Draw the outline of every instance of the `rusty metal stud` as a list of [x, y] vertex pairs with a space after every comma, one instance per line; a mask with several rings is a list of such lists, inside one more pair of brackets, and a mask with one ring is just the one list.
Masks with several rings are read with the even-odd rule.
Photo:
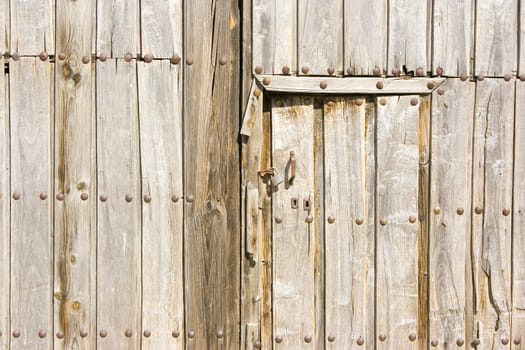
[[46, 193], [42, 192], [41, 194], [40, 192], [39, 198], [42, 200], [46, 200], [48, 196], [47, 195]]
[[508, 345], [509, 341], [509, 339], [505, 337], [501, 339], [502, 346], [503, 345]]
[[152, 199], [150, 195], [146, 195], [144, 196], [144, 200], [146, 203], [150, 203]]
[[384, 87], [384, 86], [383, 82], [380, 81], [376, 83], [376, 88], [379, 89], [383, 89]]
[[437, 215], [439, 215], [441, 213], [441, 209], [439, 207], [435, 207], [434, 209], [434, 213]]
[[431, 342], [431, 346], [433, 347], [437, 347], [439, 343], [437, 339], [433, 339]]
[[464, 73], [463, 72], [460, 76], [460, 80], [462, 81], [466, 81], [468, 78], [468, 76]]
[[508, 216], [510, 213], [510, 209], [506, 208], [504, 208], [502, 212], [502, 213], [504, 216]]
[[362, 346], [364, 343], [364, 338], [362, 337], [360, 335], [356, 341], [356, 344], [360, 346]]
[[510, 81], [512, 77], [511, 74], [508, 73], [504, 75], [504, 80], [506, 81]]
[[59, 339], [63, 339], [64, 337], [64, 333], [62, 331], [58, 331], [56, 334], [56, 337]]
[[445, 90], [443, 88], [439, 88], [437, 91], [439, 95], [444, 95], [445, 94]]
[[81, 329], [79, 333], [82, 338], [83, 338], [87, 337], [88, 333], [86, 332], [88, 331], [82, 330]]
[[134, 198], [130, 195], [126, 195], [125, 198], [126, 202], [128, 202], [128, 203], [132, 201], [133, 199]]
[[180, 56], [176, 55], [173, 55], [170, 60], [170, 63], [174, 65], [178, 65], [179, 64], [181, 60]]
[[519, 79], [522, 81], [525, 81], [525, 73], [523, 73], [519, 75]]
[[107, 195], [103, 194], [102, 193], [99, 197], [100, 201], [102, 202], [106, 202], [108, 198]]
[[417, 106], [418, 102], [419, 102], [418, 98], [415, 97], [410, 100], [410, 104], [413, 106]]
[[481, 214], [483, 213], [483, 209], [480, 207], [476, 206], [475, 209], [475, 213], [477, 214]]
[[90, 63], [91, 60], [90, 59], [88, 56], [83, 56], [82, 61], [85, 65], [86, 64]]
[[381, 74], [381, 69], [377, 66], [374, 67], [372, 72], [374, 76], [380, 76]]
[[132, 336], [133, 334], [132, 330], [130, 329], [126, 329], [125, 333], [124, 333], [127, 338], [128, 336], [128, 338]]
[[[313, 216], [309, 215], [308, 215], [305, 220], [307, 223], [312, 223], [313, 221]], [[281, 220], [282, 222], [282, 219]]]
[[334, 334], [332, 333], [330, 333], [327, 338], [329, 342], [334, 342], [336, 338]]
[[267, 86], [270, 84], [270, 79], [268, 78], [264, 78], [263, 80], [263, 84]]
[[322, 89], [326, 89], [327, 87], [327, 83], [326, 81], [322, 81], [320, 84], [320, 88]]
[[309, 69], [309, 68], [310, 67], [304, 66], [301, 68], [301, 72], [306, 75], [307, 73], [308, 75]]
[[16, 52], [11, 55], [13, 56], [11, 56], [14, 61], [18, 61], [20, 57], [20, 54], [17, 52]]
[[333, 75], [335, 73], [335, 69], [333, 67], [329, 67], [327, 68], [327, 72], [329, 75]]
[[179, 196], [175, 195], [174, 194], [171, 198], [172, 202], [176, 203], [179, 202], [180, 198]]
[[427, 84], [427, 88], [430, 90], [434, 89], [435, 87], [435, 86], [434, 82], [428, 82]]
[[188, 331], [188, 335], [187, 333], [188, 338], [194, 338], [195, 336], [195, 332], [192, 330]]
[[282, 72], [284, 75], [288, 75], [290, 73], [290, 69], [289, 67], [285, 65], [285, 66], [282, 67]]
[[437, 76], [442, 76], [443, 72], [443, 68], [442, 67], [438, 67], [437, 66], [436, 71]]
[[380, 221], [380, 224], [384, 226], [387, 224], [387, 219], [386, 218], [382, 218]]
[[460, 207], [461, 208], [457, 208], [457, 211], [456, 211], [458, 215], [463, 215], [464, 213], [464, 209]]
[[105, 338], [107, 335], [107, 331], [105, 330], [101, 330], [99, 333], [100, 337]]
[[355, 103], [357, 106], [361, 106], [363, 103], [363, 99], [356, 99]]
[[417, 338], [416, 334], [415, 333], [411, 333], [409, 336], [409, 340], [411, 341], [415, 341]]
[[514, 339], [513, 342], [515, 345], [520, 345], [521, 343], [521, 339], [522, 338], [518, 337]]
[[88, 194], [85, 192], [83, 192], [80, 197], [82, 199], [80, 200], [86, 201], [88, 198]]
[[105, 54], [101, 54], [99, 55], [99, 59], [101, 62], [105, 62], [107, 59], [107, 55]]
[[225, 57], [221, 57], [219, 60], [219, 64], [224, 66], [225, 65], [227, 64], [227, 59]]
[[378, 339], [382, 342], [384, 342], [387, 338], [388, 337], [384, 334], [380, 334], [378, 337]]
[[335, 222], [335, 218], [333, 216], [329, 216], [327, 219], [327, 220], [329, 224], [333, 224]]
[[409, 218], [409, 222], [411, 223], [415, 223], [417, 219], [416, 216], [410, 216]]
[[151, 54], [146, 54], [143, 59], [144, 59], [144, 62], [149, 63], [151, 63], [153, 60], [153, 55]]
[[151, 335], [151, 331], [147, 329], [143, 332], [144, 337], [150, 337]]
[[424, 76], [424, 72], [422, 68], [417, 68], [416, 71], [416, 76], [420, 77]]
[[282, 223], [283, 220], [282, 217], [280, 217], [276, 216], [275, 218], [275, 222], [278, 224]]
[[353, 67], [351, 67], [347, 68], [347, 71], [346, 71], [348, 75], [354, 75], [355, 71]]
[[192, 203], [194, 200], [194, 196], [192, 195], [188, 195], [186, 198], [187, 202]]
[[126, 53], [124, 57], [124, 60], [127, 62], [131, 62], [131, 61], [133, 57], [131, 54], [132, 53]]
[[42, 339], [46, 337], [46, 335], [47, 335], [45, 330], [40, 330], [38, 334], [41, 339], [42, 337]]
[[397, 77], [398, 75], [399, 77], [401, 72], [399, 68], [393, 68], [392, 70], [392, 74]]
[[458, 347], [462, 347], [464, 344], [464, 340], [462, 338], [458, 338], [460, 339], [457, 339], [456, 344]]
[[472, 340], [471, 345], [474, 347], [480, 345], [480, 339], [476, 338]]
[[47, 60], [49, 56], [47, 52], [44, 51], [39, 54], [39, 58], [43, 61], [46, 61]]
[[192, 58], [188, 57], [186, 59], [186, 64], [191, 66], [191, 64], [192, 66], [194, 62]]
[[312, 339], [312, 336], [308, 335], [307, 334], [304, 338], [304, 342], [307, 343], [311, 343]]
[[63, 60], [62, 61], [66, 59], [66, 54], [64, 52], [60, 52], [58, 55], [59, 60]]
[[258, 98], [258, 96], [259, 98], [261, 94], [261, 90], [257, 89], [254, 91], [254, 96]]
[[380, 104], [382, 105], [386, 105], [387, 104], [387, 100], [385, 98], [381, 98], [380, 100]]
[[262, 345], [260, 341], [256, 341], [253, 343], [253, 347], [257, 349], [263, 348], [262, 347]]
[[217, 338], [222, 339], [224, 336], [224, 332], [222, 330], [218, 330], [216, 334]]
[[263, 67], [261, 66], [256, 66], [255, 69], [254, 68], [256, 74], [262, 74], [263, 70]]
[[362, 225], [364, 221], [363, 218], [357, 218], [355, 221], [357, 225]]
[[180, 335], [180, 331], [176, 330], [174, 331], [172, 331], [172, 337], [174, 338], [178, 338]]
[[15, 200], [19, 200], [20, 198], [20, 194], [18, 192], [14, 192], [12, 196], [13, 199]]
[[59, 201], [63, 201], [64, 199], [64, 193], [60, 192], [56, 194], [56, 199]]
[[283, 342], [283, 337], [281, 336], [276, 336], [275, 338], [275, 342], [279, 344]]
[[15, 329], [12, 333], [13, 337], [16, 338], [20, 337], [21, 333], [20, 335], [20, 331], [16, 330]]
[[479, 74], [477, 78], [478, 81], [483, 81], [485, 79], [485, 75], [483, 74]]

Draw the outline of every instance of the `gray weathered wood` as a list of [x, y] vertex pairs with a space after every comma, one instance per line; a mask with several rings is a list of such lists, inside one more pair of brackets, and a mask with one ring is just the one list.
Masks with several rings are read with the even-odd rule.
[[472, 287], [467, 283], [465, 271], [470, 239], [470, 233], [471, 189], [473, 122], [475, 95], [475, 83], [463, 82], [458, 79], [449, 79], [440, 87], [445, 94], [441, 95], [436, 92], [432, 95], [432, 162], [430, 218], [430, 268], [429, 272], [430, 284], [429, 296], [430, 310], [430, 340], [436, 340], [441, 344], [455, 344], [459, 338], [470, 344], [470, 334], [465, 332], [465, 318], [466, 288]]
[[353, 68], [353, 74], [358, 75], [373, 75], [375, 67], [379, 67], [381, 72], [391, 73], [386, 71], [387, 59], [387, 36], [388, 32], [386, 24], [387, 22], [388, 4], [388, 0], [376, 0], [374, 1], [345, 1], [344, 16], [344, 35], [345, 41], [344, 64], [345, 72], [349, 67]]
[[[241, 53], [242, 57], [241, 76], [242, 81], [241, 84], [242, 88], [241, 89], [242, 94], [241, 101], [242, 106], [246, 106], [250, 97], [250, 91], [253, 81], [252, 77], [253, 73], [252, 60], [252, 34], [253, 30], [252, 25], [252, 0], [242, 0], [242, 34]], [[242, 109], [242, 113], [246, 112]]]
[[128, 53], [135, 55], [139, 50], [140, 45], [139, 26], [139, 0], [97, 0], [97, 7], [96, 30], [97, 34], [96, 41], [97, 45], [96, 50], [98, 56], [104, 55], [107, 57], [123, 57]]
[[519, 26], [520, 30], [518, 34], [520, 42], [519, 43], [519, 47], [518, 58], [519, 62], [518, 71], [519, 75], [525, 73], [525, 2], [520, 1], [519, 18]]
[[57, 52], [65, 52], [66, 60], [56, 62], [55, 77], [55, 178], [54, 185], [56, 194], [63, 193], [64, 200], [55, 200], [54, 231], [54, 304], [55, 312], [54, 316], [55, 332], [64, 332], [65, 337], [61, 339], [55, 338], [54, 349], [93, 349], [96, 345], [96, 255], [96, 161], [94, 65], [82, 63], [83, 56], [91, 57], [94, 37], [93, 33], [95, 4], [95, 0], [79, 1], [56, 0], [57, 41], [56, 46]]
[[[180, 87], [182, 81], [179, 66], [173, 66], [167, 59], [150, 63], [139, 62], [138, 66], [140, 131], [142, 186], [142, 222], [143, 226], [142, 241], [142, 291], [143, 295], [142, 312], [142, 323], [143, 331], [150, 330], [152, 335], [142, 339], [142, 349], [184, 349], [184, 311], [183, 264], [183, 199], [176, 200], [173, 196], [182, 197], [182, 91]], [[170, 337], [173, 331], [178, 331], [182, 335], [177, 338]], [[148, 195], [152, 199], [148, 203]]]
[[[193, 60], [195, 64], [185, 66], [184, 134], [185, 140], [185, 199], [193, 198], [193, 202], [186, 201], [184, 210], [185, 234], [185, 318], [187, 330], [195, 332], [195, 337], [188, 342], [187, 349], [232, 349], [240, 346], [239, 326], [240, 312], [240, 224], [239, 215], [240, 211], [239, 126], [240, 122], [239, 107], [240, 91], [239, 86], [240, 18], [238, 1], [190, 1], [185, 3], [185, 54]], [[215, 63], [225, 58], [225, 65]], [[216, 337], [219, 331], [224, 333], [222, 338]]]
[[514, 349], [522, 349], [525, 338], [525, 229], [525, 113], [525, 83], [520, 81], [516, 83], [516, 103], [515, 126], [515, 144], [514, 167], [514, 184], [513, 229], [512, 268], [513, 272], [512, 279], [512, 299], [513, 303], [512, 308], [512, 340], [521, 339], [522, 341], [520, 346], [515, 346]]
[[517, 70], [518, 18], [517, 12], [518, 8], [517, 4], [517, 0], [486, 0], [482, 1], [476, 1], [476, 7], [475, 72], [477, 75], [482, 74], [492, 76], [502, 76]]
[[433, 62], [432, 73], [436, 74], [437, 67], [443, 70], [442, 74], [450, 76], [459, 76], [463, 74], [469, 75], [472, 71], [471, 62], [471, 57], [473, 52], [474, 32], [474, 24], [472, 14], [473, 12], [474, 0], [438, 0], [434, 1], [433, 18]]
[[298, 74], [304, 74], [302, 67], [308, 67], [308, 74], [319, 75], [328, 75], [327, 68], [333, 68], [337, 74], [342, 74], [343, 70], [343, 0], [327, 0], [323, 1], [313, 0], [298, 0]]
[[[55, 0], [27, 0], [25, 1], [10, 1], [10, 16], [9, 16], [11, 31], [11, 48], [12, 52], [17, 52], [21, 55], [38, 55], [44, 51], [53, 54], [55, 49]], [[1, 37], [2, 42], [5, 37]]]
[[[299, 78], [295, 77], [284, 76], [256, 75], [260, 87], [268, 91], [295, 93], [312, 93], [319, 94], [321, 93], [340, 94], [424, 94], [430, 93], [445, 79], [441, 78], [416, 78], [412, 79], [396, 78], [346, 78], [324, 77], [303, 77]], [[383, 88], [378, 90], [377, 83], [383, 82]], [[320, 85], [324, 82], [328, 85], [323, 89]], [[269, 79], [269, 85], [264, 84], [265, 79]], [[429, 83], [433, 84], [431, 89], [429, 89]]]
[[288, 67], [293, 75], [297, 70], [297, 2], [286, 0], [252, 0], [252, 66], [255, 70], [258, 66], [262, 68], [263, 72], [269, 74], [281, 74], [284, 66]]
[[142, 0], [140, 13], [141, 19], [142, 54], [151, 54], [155, 57], [170, 58], [174, 55], [178, 55], [179, 57], [183, 57], [182, 47], [183, 19], [183, 0]]
[[[281, 346], [292, 349], [306, 349], [312, 347], [302, 339], [306, 336], [315, 337], [314, 317], [315, 304], [314, 293], [314, 261], [316, 249], [315, 242], [315, 215], [312, 204], [317, 201], [314, 190], [314, 114], [312, 97], [277, 97], [272, 100], [272, 164], [284, 178], [284, 182], [273, 189], [273, 239], [272, 243], [273, 281], [273, 328], [274, 338], [282, 337], [283, 341]], [[294, 152], [296, 159], [296, 174], [292, 181], [293, 168], [290, 152]], [[311, 210], [305, 210], [304, 201], [309, 201]], [[297, 208], [291, 207], [294, 199], [297, 203]], [[280, 345], [274, 341], [274, 346]]]
[[[337, 348], [352, 349], [361, 347], [357, 342], [361, 336], [364, 341], [373, 342], [374, 334], [373, 318], [368, 315], [374, 312], [374, 300], [368, 296], [374, 289], [369, 289], [374, 276], [368, 272], [374, 270], [374, 256], [369, 254], [374, 251], [374, 239], [368, 235], [369, 204], [373, 201], [374, 192], [369, 192], [370, 182], [375, 183], [374, 175], [367, 173], [370, 169], [368, 157], [370, 145], [374, 143], [374, 131], [370, 132], [372, 118], [367, 118], [367, 104], [359, 99], [360, 106], [355, 98], [328, 99], [324, 106], [325, 156], [325, 220], [326, 264], [325, 262], [326, 334], [333, 333], [337, 338]], [[330, 344], [327, 340], [325, 348], [330, 348]]]
[[427, 0], [389, 0], [388, 45], [388, 71], [390, 72], [395, 68], [411, 72], [415, 72], [419, 67], [426, 73], [429, 66], [428, 46], [431, 33], [427, 30], [431, 11]]
[[9, 52], [10, 42], [10, 37], [9, 14], [9, 0], [0, 0], [0, 52]]
[[[418, 317], [418, 223], [412, 220], [418, 216], [418, 158], [419, 153], [418, 134], [419, 105], [413, 106], [410, 101], [417, 96], [379, 97], [377, 103], [377, 182], [376, 215], [377, 219], [376, 294], [376, 332], [387, 336], [388, 341], [377, 343], [377, 349], [417, 349], [417, 342], [408, 340], [411, 334], [417, 335]], [[382, 98], [386, 105], [381, 104]]]
[[[7, 83], [9, 77], [0, 71], [0, 229], [2, 233], [0, 236], [0, 261], [5, 262], [9, 262], [10, 258], [10, 162], [9, 149], [10, 145], [9, 130], [8, 90]], [[6, 335], [10, 334], [9, 310], [10, 300], [10, 263], [2, 263], [0, 266], [0, 330]], [[0, 349], [5, 350], [9, 349], [9, 336], [2, 336], [0, 339]], [[5, 63], [4, 59], [0, 57], [0, 66]]]
[[473, 204], [472, 241], [471, 245], [475, 303], [474, 312], [475, 332], [479, 333], [481, 344], [494, 344], [491, 349], [502, 349], [506, 348], [501, 342], [501, 338], [510, 336], [511, 286], [511, 216], [502, 214], [505, 209], [512, 211], [514, 98], [515, 88], [514, 81], [506, 82], [502, 79], [486, 79], [477, 83], [475, 109], [473, 171]]
[[[136, 61], [128, 63], [120, 59], [97, 63], [97, 185], [98, 189], [97, 226], [97, 325], [108, 332], [107, 338], [99, 340], [100, 348], [111, 349], [135, 349], [140, 347], [141, 311], [141, 218], [139, 148], [136, 71]], [[123, 336], [128, 329], [134, 333], [132, 337]]]

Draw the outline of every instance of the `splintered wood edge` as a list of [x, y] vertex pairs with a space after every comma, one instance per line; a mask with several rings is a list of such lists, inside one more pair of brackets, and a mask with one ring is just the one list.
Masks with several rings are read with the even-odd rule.
[[[258, 86], [263, 90], [269, 92], [295, 93], [336, 94], [371, 94], [375, 95], [394, 94], [430, 94], [440, 86], [447, 78], [401, 78], [397, 77], [391, 78], [363, 78], [349, 77], [345, 78], [335, 77], [301, 77], [266, 75], [256, 75], [255, 78]], [[382, 84], [382, 88], [377, 87], [380, 81]]]

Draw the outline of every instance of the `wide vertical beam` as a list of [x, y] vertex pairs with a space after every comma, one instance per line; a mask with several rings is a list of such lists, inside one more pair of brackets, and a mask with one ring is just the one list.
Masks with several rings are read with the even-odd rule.
[[[30, 55], [34, 56], [46, 52], [51, 55], [55, 53], [55, 0], [26, 0], [24, 1], [10, 1], [10, 31], [12, 36], [10, 41], [12, 44], [12, 53], [16, 52], [21, 55]], [[0, 19], [2, 10], [1, 9], [2, 5], [0, 3]], [[4, 41], [4, 36], [0, 40]]]
[[[6, 262], [10, 261], [10, 155], [10, 147], [8, 89], [7, 82], [9, 77], [0, 70], [0, 231], [0, 261]], [[0, 266], [0, 332], [5, 335], [0, 337], [0, 348], [5, 349], [9, 349], [10, 319], [9, 311], [10, 303], [10, 264], [3, 262]], [[3, 66], [5, 62], [4, 59], [0, 58], [0, 65]]]
[[140, 42], [139, 0], [98, 0], [97, 5], [96, 52], [98, 57], [123, 57], [128, 53], [134, 55], [139, 52]]

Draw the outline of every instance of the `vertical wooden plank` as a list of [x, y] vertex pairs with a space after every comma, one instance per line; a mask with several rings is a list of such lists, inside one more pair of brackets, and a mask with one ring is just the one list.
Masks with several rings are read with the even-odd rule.
[[135, 55], [139, 50], [140, 45], [139, 4], [139, 0], [97, 0], [97, 6], [96, 51], [98, 56], [104, 55], [107, 57], [123, 57], [128, 53]]
[[9, 0], [0, 0], [0, 49], [0, 53], [9, 52], [10, 44], [10, 22], [9, 17], [10, 13], [9, 8]]
[[470, 344], [470, 333], [465, 331], [466, 288], [469, 286], [466, 275], [466, 264], [470, 243], [470, 234], [471, 188], [473, 121], [475, 94], [475, 84], [471, 82], [463, 82], [458, 79], [449, 79], [432, 94], [432, 158], [430, 232], [430, 268], [429, 272], [430, 284], [429, 296], [430, 310], [430, 340], [438, 342], [439, 348], [443, 349], [456, 346], [457, 342], [462, 340], [466, 344]]
[[[143, 226], [142, 243], [143, 260], [142, 265], [142, 291], [143, 295], [142, 314], [142, 325], [144, 333], [151, 332], [152, 336], [143, 338], [142, 349], [184, 349], [184, 315], [183, 264], [183, 234], [182, 177], [182, 105], [181, 75], [178, 66], [172, 66], [168, 60], [138, 63], [140, 132], [142, 183], [142, 222]], [[179, 332], [182, 336], [172, 337], [172, 332]]]
[[387, 39], [388, 29], [387, 25], [388, 17], [388, 0], [378, 0], [369, 2], [359, 1], [344, 1], [344, 66], [346, 70], [345, 74], [366, 75], [378, 74], [373, 69], [379, 67], [379, 73], [387, 73]]
[[297, 1], [281, 0], [252, 0], [252, 37], [252, 66], [257, 74], [263, 73], [268, 74], [283, 74], [283, 67], [289, 67], [289, 74], [295, 74], [297, 70]]
[[518, 72], [518, 76], [522, 77], [525, 72], [525, 2], [519, 1], [520, 8], [518, 9], [519, 17], [519, 45], [518, 59], [519, 61]]
[[477, 83], [474, 132], [473, 203], [472, 240], [475, 307], [474, 312], [475, 330], [479, 335], [482, 348], [504, 349], [505, 345], [500, 341], [504, 338], [509, 339], [510, 335], [511, 281], [511, 223], [512, 198], [514, 105], [515, 86], [514, 81], [507, 82], [502, 79], [486, 79]]
[[[303, 68], [309, 68], [307, 73], [315, 75], [327, 75], [335, 73], [342, 74], [343, 70], [343, 0], [328, 0], [324, 1], [312, 0], [298, 0], [298, 68], [298, 74], [304, 75], [306, 70]], [[333, 73], [328, 72], [333, 69]]]
[[[252, 0], [241, 0], [242, 6], [242, 19], [241, 23], [242, 29], [241, 37], [242, 43], [241, 47], [242, 53], [242, 67], [241, 65], [242, 74], [241, 78], [242, 94], [241, 102], [243, 107], [247, 106], [251, 88], [252, 82], [253, 67], [252, 66], [252, 32], [253, 28], [252, 15]], [[246, 112], [243, 108], [242, 113]]]
[[428, 35], [427, 27], [430, 16], [430, 10], [427, 0], [389, 0], [388, 48], [388, 70], [397, 69], [401, 71], [416, 72], [419, 67], [425, 75], [428, 68], [429, 57], [427, 55]]
[[416, 341], [418, 321], [418, 227], [417, 223], [418, 205], [418, 158], [419, 153], [418, 140], [419, 98], [415, 96], [378, 97], [377, 132], [377, 195], [376, 199], [377, 211], [376, 295], [376, 331], [379, 336], [386, 336], [386, 340], [377, 343], [377, 349], [417, 349]]
[[[284, 182], [274, 189], [272, 206], [274, 219], [273, 228], [273, 318], [274, 348], [305, 349], [312, 347], [302, 339], [310, 336], [312, 340], [315, 336], [314, 319], [314, 286], [315, 218], [312, 205], [317, 201], [314, 190], [314, 158], [313, 145], [314, 137], [313, 130], [314, 122], [312, 97], [278, 97], [272, 100], [272, 163], [284, 178]], [[291, 152], [295, 153], [296, 173], [292, 181], [294, 166], [291, 159]], [[291, 207], [296, 200], [297, 208]], [[308, 208], [304, 201], [310, 202]]]
[[[121, 60], [112, 60], [105, 62], [99, 62], [96, 67], [97, 89], [97, 181], [99, 200], [97, 211], [97, 324], [108, 333], [107, 338], [98, 340], [98, 348], [111, 349], [137, 349], [140, 343], [141, 315], [141, 224], [139, 146], [136, 71], [136, 61], [128, 63]], [[132, 337], [124, 336], [128, 331], [132, 331]]]
[[142, 49], [143, 54], [151, 54], [155, 57], [169, 58], [175, 55], [182, 56], [183, 9], [182, 0], [142, 0], [140, 13], [141, 17], [141, 27]]
[[95, 4], [93, 0], [81, 1], [57, 0], [56, 18], [57, 22], [57, 51], [66, 53], [66, 60], [57, 60], [55, 72], [55, 190], [56, 195], [54, 220], [55, 234], [54, 241], [55, 331], [64, 333], [64, 339], [55, 338], [54, 349], [91, 349], [96, 347], [96, 203], [96, 146], [94, 75], [94, 65], [82, 63], [82, 57], [91, 57], [94, 27], [93, 23]]
[[[325, 199], [327, 223], [325, 227], [326, 271], [325, 297], [326, 301], [326, 333], [336, 335], [337, 348], [351, 349], [360, 347], [367, 341], [373, 342], [374, 328], [373, 320], [368, 314], [373, 313], [374, 305], [367, 296], [375, 291], [369, 289], [371, 281], [369, 271], [373, 271], [374, 257], [369, 255], [370, 245], [374, 246], [374, 241], [368, 241], [368, 232], [369, 204], [373, 199], [373, 193], [368, 192], [369, 182], [375, 182], [375, 178], [368, 174], [369, 167], [367, 158], [370, 144], [374, 142], [374, 133], [369, 130], [370, 124], [366, 114], [366, 104], [362, 98], [339, 98], [334, 101], [330, 99], [326, 102], [324, 109], [325, 153]], [[330, 342], [326, 341], [326, 348], [330, 348]]]
[[[239, 109], [240, 90], [239, 85], [240, 30], [239, 26], [240, 16], [237, 0], [215, 2], [214, 0], [185, 2], [185, 52], [195, 62], [185, 68], [185, 110], [184, 117], [185, 153], [185, 198], [194, 201], [186, 201], [184, 214], [185, 230], [185, 313], [187, 330], [196, 334], [188, 343], [188, 349], [239, 348], [240, 290], [240, 211], [239, 126], [240, 122]], [[226, 64], [215, 64], [223, 58]]]
[[513, 222], [512, 279], [512, 335], [513, 349], [518, 350], [523, 348], [525, 344], [525, 271], [522, 266], [525, 266], [525, 140], [525, 82], [517, 81], [516, 86], [515, 137], [514, 158], [514, 191]]
[[472, 12], [474, 4], [473, 0], [434, 0], [433, 19], [433, 65], [432, 70], [433, 74], [440, 74], [457, 77], [463, 74], [468, 75], [471, 73], [471, 57], [473, 49], [474, 31]]
[[55, 0], [27, 0], [25, 1], [10, 1], [10, 16], [12, 52], [17, 52], [21, 55], [38, 55], [42, 52], [46, 52], [49, 54], [54, 54], [55, 46]]
[[476, 2], [476, 7], [475, 72], [477, 75], [502, 76], [517, 70], [518, 16], [518, 11], [517, 0], [485, 0]]
[[16, 62], [10, 62], [10, 89], [11, 175], [12, 199], [11, 204], [11, 293], [10, 315], [12, 331], [21, 335], [11, 339], [11, 349], [20, 349], [52, 347], [53, 322], [52, 293], [52, 215], [53, 208], [52, 183], [52, 130], [53, 92], [52, 88], [53, 66], [47, 61], [43, 62], [37, 58], [22, 58]]

